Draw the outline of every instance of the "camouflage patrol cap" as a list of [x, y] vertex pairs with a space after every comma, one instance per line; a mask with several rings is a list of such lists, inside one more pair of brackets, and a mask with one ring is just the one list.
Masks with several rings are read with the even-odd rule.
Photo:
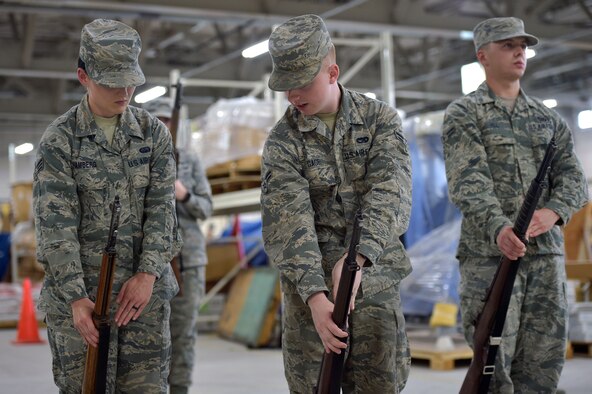
[[498, 18], [491, 18], [483, 21], [476, 25], [473, 31], [473, 38], [476, 52], [484, 45], [491, 42], [494, 42], [516, 37], [524, 37], [528, 46], [536, 46], [539, 42], [538, 38], [532, 35], [525, 33], [524, 28], [524, 24], [521, 19], [513, 17], [502, 17]]
[[170, 119], [172, 115], [173, 105], [172, 99], [169, 97], [162, 97], [149, 101], [143, 104], [142, 107], [152, 115], [157, 117], [168, 118]]
[[138, 58], [141, 48], [141, 40], [137, 31], [123, 23], [113, 20], [97, 19], [82, 28], [79, 56], [85, 64], [86, 73], [96, 83], [109, 87], [117, 88], [137, 86], [141, 85], [146, 81], [138, 62]]
[[273, 64], [273, 69], [268, 84], [269, 88], [276, 91], [286, 91], [308, 85], [320, 71], [323, 60], [328, 53], [331, 46], [331, 40], [327, 29], [322, 19], [316, 15], [309, 14], [292, 18], [277, 27], [271, 34], [269, 40], [269, 50]]

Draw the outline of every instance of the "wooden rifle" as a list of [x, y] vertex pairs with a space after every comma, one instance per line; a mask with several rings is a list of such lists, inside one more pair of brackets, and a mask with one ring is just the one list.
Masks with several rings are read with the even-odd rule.
[[[174, 152], [176, 167], [178, 169], [177, 133], [180, 120], [181, 101], [182, 93], [182, 85], [179, 79], [176, 85], [174, 85], [176, 89], [174, 103], [170, 121], [170, 125], [169, 130], [171, 134], [174, 148]], [[181, 252], [173, 257], [170, 263], [174, 274], [179, 286], [178, 296], [182, 296], [183, 292], [183, 279], [182, 275], [183, 267]]]
[[[357, 212], [355, 217], [353, 230], [347, 256], [343, 265], [332, 315], [332, 319], [339, 328], [343, 330], [347, 330], [347, 319], [352, 297], [356, 297], [352, 293], [354, 283], [357, 273], [361, 269], [356, 260], [357, 253], [356, 249], [359, 243], [361, 231], [360, 224], [362, 217], [361, 213]], [[345, 348], [339, 354], [332, 352], [328, 353], [324, 353], [318, 378], [316, 387], [314, 389], [314, 394], [339, 394], [340, 391], [345, 359]], [[339, 339], [343, 342], [347, 344], [347, 337]]]
[[[475, 323], [475, 332], [473, 338], [473, 358], [460, 390], [460, 394], [487, 394], [490, 382], [495, 370], [495, 362], [497, 351], [502, 340], [502, 334], [516, 276], [521, 259], [514, 261], [509, 260], [506, 256], [502, 256], [491, 284], [486, 295], [483, 308]], [[540, 198], [546, 186], [546, 179], [557, 148], [554, 135], [546, 149], [545, 155], [536, 176], [532, 181], [512, 230], [523, 243], [527, 245], [526, 234], [527, 230]]]
[[110, 310], [112, 287], [115, 272], [116, 250], [116, 242], [121, 208], [119, 197], [117, 195], [111, 208], [111, 219], [108, 238], [106, 246], [103, 252], [96, 300], [92, 316], [94, 324], [99, 332], [99, 342], [97, 347], [88, 346], [83, 381], [83, 394], [102, 394], [106, 393], [107, 370], [111, 326], [109, 310]]

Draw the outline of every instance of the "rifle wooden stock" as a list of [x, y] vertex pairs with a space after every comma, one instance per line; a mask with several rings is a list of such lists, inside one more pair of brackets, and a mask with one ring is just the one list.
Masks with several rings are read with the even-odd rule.
[[[476, 320], [473, 338], [473, 358], [460, 390], [460, 394], [487, 394], [491, 378], [495, 371], [495, 361], [498, 348], [500, 344], [504, 325], [520, 260], [512, 261], [503, 255], [486, 295], [483, 308]], [[512, 230], [523, 243], [527, 244], [526, 235], [527, 230], [540, 198], [546, 186], [546, 180], [556, 149], [555, 135], [554, 135], [546, 149], [545, 155], [536, 176], [531, 183]]]
[[116, 196], [112, 208], [111, 222], [109, 232], [108, 242], [103, 253], [96, 301], [93, 313], [93, 321], [99, 332], [99, 343], [96, 348], [89, 345], [87, 351], [83, 383], [82, 394], [102, 394], [106, 392], [106, 385], [110, 330], [111, 326], [109, 313], [112, 289], [115, 267], [116, 251], [115, 247], [121, 207], [118, 196]]
[[[176, 166], [178, 166], [177, 134], [180, 119], [180, 115], [182, 91], [182, 85], [179, 79], [175, 85], [176, 90], [173, 108], [171, 116], [169, 130], [171, 134], [173, 143]], [[181, 256], [180, 254], [172, 258], [170, 263], [179, 287], [178, 295], [183, 296], [183, 280], [182, 276], [183, 266]]]
[[170, 263], [173, 271], [173, 273], [177, 281], [179, 288], [177, 295], [182, 296], [183, 294], [183, 279], [181, 271], [181, 266], [180, 261], [179, 259], [180, 255], [174, 256]]
[[[501, 259], [487, 294], [485, 304], [478, 318], [473, 339], [473, 350], [474, 354], [468, 371], [461, 387], [460, 394], [466, 394], [483, 393], [479, 387], [484, 383], [483, 378], [483, 374], [488, 355], [491, 335], [498, 311], [502, 308], [504, 294], [508, 294], [511, 296], [512, 289], [519, 264], [519, 261], [512, 261], [504, 256]], [[484, 392], [487, 393], [489, 382], [488, 378], [487, 387]]]
[[[359, 243], [361, 230], [359, 223], [361, 219], [361, 214], [359, 211], [355, 218], [353, 230], [347, 256], [344, 263], [338, 287], [332, 318], [336, 325], [343, 330], [347, 330], [347, 319], [351, 300], [353, 287], [356, 275], [360, 268], [356, 261], [356, 248]], [[338, 354], [332, 352], [328, 353], [324, 353], [316, 386], [314, 390], [314, 394], [339, 394], [340, 392], [345, 356], [345, 349]], [[347, 343], [347, 338], [340, 338], [342, 342]]]

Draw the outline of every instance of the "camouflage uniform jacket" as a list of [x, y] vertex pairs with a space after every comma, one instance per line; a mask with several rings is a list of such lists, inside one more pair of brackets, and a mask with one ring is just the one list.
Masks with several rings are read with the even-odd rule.
[[[543, 158], [548, 144], [555, 132], [558, 149], [548, 176], [549, 185], [539, 201], [538, 209], [546, 207], [558, 214], [560, 219], [558, 224], [567, 223], [571, 215], [587, 202], [587, 186], [581, 166], [575, 155], [571, 132], [563, 119], [554, 111], [546, 107], [538, 100], [528, 97], [521, 90], [511, 114], [484, 82], [476, 91], [455, 101], [447, 108], [443, 128], [443, 139], [450, 198], [462, 210], [463, 218], [458, 256], [499, 256], [500, 252], [496, 244], [497, 235], [503, 226], [513, 225], [524, 198]], [[560, 226], [554, 226], [550, 231], [530, 240], [527, 254], [563, 254], [563, 238]]]
[[364, 295], [369, 296], [397, 283], [411, 271], [409, 260], [399, 239], [408, 226], [411, 202], [411, 170], [407, 144], [402, 131], [400, 119], [395, 111], [384, 103], [341, 87], [342, 97], [333, 134], [317, 116], [305, 116], [291, 105], [284, 116], [273, 128], [264, 147], [262, 158], [262, 211], [264, 244], [271, 261], [279, 267], [283, 292], [300, 295], [304, 302], [313, 294], [331, 287], [331, 270], [340, 257], [346, 252], [356, 211], [361, 208], [363, 216], [362, 231], [358, 252], [370, 259], [365, 268], [361, 287]]
[[41, 140], [35, 169], [33, 197], [37, 243], [37, 258], [44, 266], [46, 273], [42, 290], [40, 306], [48, 312], [70, 315], [72, 301], [87, 297], [95, 299], [103, 251], [106, 244], [111, 215], [110, 205], [118, 194], [122, 206], [116, 246], [117, 256], [113, 292], [117, 294], [124, 282], [136, 272], [155, 274], [156, 278], [151, 302], [167, 300], [176, 294], [178, 288], [169, 264], [178, 245], [174, 207], [174, 161], [171, 137], [164, 125], [145, 111], [129, 106], [121, 116], [111, 146], [96, 124], [85, 97], [82, 102], [54, 121], [46, 130]]
[[176, 211], [180, 230], [184, 244], [181, 252], [182, 256], [183, 268], [193, 267], [207, 264], [205, 244], [205, 238], [197, 221], [206, 219], [212, 214], [212, 199], [210, 186], [205, 174], [205, 171], [199, 159], [195, 153], [188, 150], [179, 150], [178, 156], [177, 177], [187, 189], [191, 195], [188, 201], [184, 202], [177, 201]]

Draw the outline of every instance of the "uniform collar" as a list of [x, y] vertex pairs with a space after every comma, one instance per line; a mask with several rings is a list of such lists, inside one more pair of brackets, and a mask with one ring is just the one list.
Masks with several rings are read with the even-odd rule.
[[[337, 125], [344, 121], [347, 124], [357, 124], [355, 125], [363, 124], [362, 117], [352, 96], [352, 93], [347, 90], [340, 84], [338, 84], [341, 91], [341, 102], [337, 113], [336, 124]], [[294, 108], [292, 113], [295, 115], [298, 128], [300, 132], [308, 132], [317, 129], [321, 121], [317, 116], [313, 115], [310, 116], [304, 115]], [[336, 125], [336, 130], [339, 128]]]
[[[88, 101], [88, 93], [83, 98], [79, 106], [76, 117], [77, 127], [75, 131], [75, 137], [83, 137], [91, 135], [97, 135], [99, 130], [89, 106]], [[122, 130], [127, 140], [133, 137], [144, 139], [144, 135], [140, 126], [129, 105], [121, 116], [119, 123], [116, 128]]]
[[[475, 92], [475, 95], [477, 99], [478, 103], [482, 104], [493, 103], [495, 102], [497, 96], [495, 94], [490, 88], [485, 81], [484, 81]], [[536, 102], [532, 99], [526, 95], [522, 88], [520, 88], [519, 94], [517, 98], [516, 104], [518, 105], [521, 100], [519, 99], [521, 98], [525, 100], [528, 106], [532, 107], [536, 107]]]

